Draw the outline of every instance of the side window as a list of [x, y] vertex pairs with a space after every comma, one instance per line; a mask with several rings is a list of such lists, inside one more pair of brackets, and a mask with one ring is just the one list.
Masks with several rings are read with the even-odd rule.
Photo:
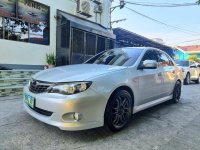
[[158, 55], [157, 51], [153, 50], [148, 50], [143, 57], [142, 61], [149, 60], [154, 60], [158, 62]]
[[170, 66], [174, 66], [174, 64], [170, 57], [168, 57], [170, 64]]
[[171, 64], [172, 62], [171, 63], [166, 54], [160, 52], [159, 66], [160, 67], [165, 67], [173, 65]]
[[191, 61], [190, 62], [190, 67], [193, 68], [197, 68], [197, 64], [195, 62]]

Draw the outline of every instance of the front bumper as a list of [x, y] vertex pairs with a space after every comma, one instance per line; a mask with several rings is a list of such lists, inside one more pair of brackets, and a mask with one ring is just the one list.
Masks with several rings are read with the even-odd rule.
[[[24, 93], [25, 93], [35, 98], [35, 107], [40, 109], [46, 111], [52, 112], [52, 115], [48, 116], [42, 114], [32, 109], [24, 103], [25, 110], [32, 116], [37, 119], [45, 123], [58, 127], [62, 130], [67, 130], [71, 131], [88, 129], [103, 126], [104, 124], [104, 113], [107, 102], [107, 101], [106, 97], [100, 94], [99, 94], [93, 90], [91, 88], [81, 93], [76, 94], [72, 95], [64, 95], [53, 93], [49, 93], [35, 94], [29, 91], [28, 87], [26, 85], [24, 88]], [[70, 119], [63, 119], [63, 115], [68, 113], [78, 113], [82, 116], [80, 120], [78, 121]]]

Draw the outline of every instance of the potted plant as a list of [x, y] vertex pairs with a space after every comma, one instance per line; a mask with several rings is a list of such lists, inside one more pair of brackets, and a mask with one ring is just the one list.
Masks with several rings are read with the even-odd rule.
[[48, 53], [50, 54], [46, 54], [46, 60], [47, 64], [48, 64], [46, 68], [51, 68], [55, 67], [55, 65], [56, 57], [54, 53]]

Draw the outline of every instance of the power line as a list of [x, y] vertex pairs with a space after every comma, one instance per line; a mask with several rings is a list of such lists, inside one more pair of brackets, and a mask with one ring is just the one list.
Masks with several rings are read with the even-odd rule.
[[185, 29], [180, 28], [175, 26], [170, 25], [155, 19], [146, 15], [141, 13], [126, 6], [124, 7], [131, 11], [145, 18], [157, 23], [165, 26], [169, 28], [171, 28], [175, 30], [178, 30], [187, 34], [191, 34], [189, 35], [194, 34], [192, 35], [200, 34], [200, 33], [192, 31]]
[[191, 42], [200, 41], [200, 39], [195, 39], [191, 40], [183, 41], [180, 42], [172, 43], [173, 44], [171, 45], [176, 44], [178, 43], [178, 44]]
[[140, 6], [153, 7], [182, 7], [191, 6], [195, 6], [199, 4], [197, 3], [187, 3], [177, 4], [173, 4], [167, 3], [169, 4], [163, 3], [156, 3], [158, 4], [154, 3], [146, 3], [136, 2], [126, 1], [127, 4], [131, 4]]
[[[158, 34], [158, 36], [161, 36], [169, 34], [175, 31], [171, 30], [169, 31]], [[191, 26], [200, 24], [200, 23], [194, 23], [196, 24], [191, 24], [184, 26], [183, 27], [183, 28]], [[194, 36], [199, 36], [200, 34], [200, 33], [196, 35], [191, 35]], [[182, 35], [181, 37], [183, 37]]]

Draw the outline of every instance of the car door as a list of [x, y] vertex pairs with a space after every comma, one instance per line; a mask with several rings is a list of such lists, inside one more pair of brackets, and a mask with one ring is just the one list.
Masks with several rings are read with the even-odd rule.
[[[139, 99], [138, 97], [139, 101], [138, 100], [137, 105], [141, 105], [152, 101], [157, 99], [161, 97], [161, 92], [160, 90], [162, 87], [163, 80], [161, 70], [160, 68], [155, 68], [157, 69], [141, 69], [143, 70], [138, 69], [139, 89], [139, 95], [138, 93]], [[146, 60], [154, 60], [158, 62], [158, 54], [156, 50], [148, 50], [144, 55], [141, 61], [141, 63]]]
[[176, 80], [176, 76], [175, 67], [173, 62], [169, 57], [168, 55], [163, 52], [160, 51], [159, 54], [160, 57], [159, 62], [159, 67], [161, 68], [163, 79], [163, 85], [161, 89], [162, 90], [162, 94], [163, 96], [167, 96], [170, 95], [173, 90]]

